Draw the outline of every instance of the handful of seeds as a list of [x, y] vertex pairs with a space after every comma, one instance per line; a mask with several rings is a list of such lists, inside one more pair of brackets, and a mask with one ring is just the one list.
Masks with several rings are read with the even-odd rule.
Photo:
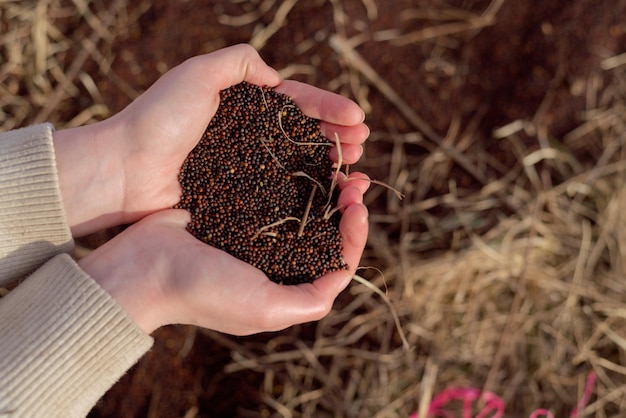
[[189, 154], [181, 169], [179, 179], [183, 192], [180, 202], [174, 207], [188, 210], [192, 214], [187, 230], [197, 238], [236, 257], [260, 269], [274, 282], [285, 284], [296, 284], [310, 282], [327, 273], [348, 268], [341, 256], [342, 245], [339, 230], [340, 213], [337, 209], [337, 194], [333, 165], [328, 155], [331, 143], [321, 134], [319, 121], [303, 115], [290, 98], [269, 88], [242, 83], [221, 92], [219, 108], [198, 144]]

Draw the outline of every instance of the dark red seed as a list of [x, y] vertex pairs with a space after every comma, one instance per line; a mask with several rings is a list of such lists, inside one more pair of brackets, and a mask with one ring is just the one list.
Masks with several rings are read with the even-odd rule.
[[[327, 192], [331, 187], [332, 163], [328, 157], [329, 143], [320, 130], [318, 121], [303, 115], [290, 98], [268, 88], [242, 83], [220, 92], [220, 107], [196, 147], [190, 153], [182, 167], [179, 178], [183, 194], [176, 208], [187, 209], [192, 215], [187, 230], [199, 239], [259, 268], [275, 283], [296, 284], [310, 282], [329, 272], [348, 268], [341, 256], [342, 246], [338, 227], [341, 215], [338, 211], [329, 219], [325, 219], [325, 213], [336, 206], [337, 192], [330, 199], [318, 190], [309, 211], [307, 222], [299, 237], [300, 225], [313, 186], [320, 183]], [[315, 180], [293, 175], [302, 171]]]

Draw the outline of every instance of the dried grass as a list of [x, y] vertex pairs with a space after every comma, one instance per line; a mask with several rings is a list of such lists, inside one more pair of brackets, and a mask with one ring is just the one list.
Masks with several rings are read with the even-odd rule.
[[[358, 417], [403, 417], [418, 409], [424, 413], [432, 396], [449, 385], [474, 387], [499, 394], [509, 406], [509, 416], [528, 416], [533, 409], [545, 407], [558, 411], [571, 410], [580, 398], [586, 375], [592, 369], [599, 377], [595, 399], [585, 408], [585, 415], [601, 417], [622, 408], [626, 378], [624, 359], [626, 323], [624, 268], [626, 252], [626, 164], [623, 146], [625, 114], [611, 123], [586, 121], [596, 127], [578, 139], [586, 142], [599, 133], [605, 140], [606, 157], [555, 186], [545, 187], [539, 163], [541, 159], [559, 160], [560, 153], [546, 152], [539, 157], [530, 152], [519, 161], [527, 178], [508, 184], [517, 212], [480, 237], [472, 232], [466, 211], [478, 213], [492, 205], [490, 196], [503, 186], [488, 183], [480, 196], [461, 197], [453, 194], [437, 203], [457, 208], [458, 227], [467, 228], [469, 243], [462, 249], [422, 259], [413, 248], [420, 245], [409, 233], [393, 244], [376, 227], [369, 241], [373, 256], [389, 268], [371, 278], [372, 284], [385, 289], [399, 315], [411, 349], [404, 350], [394, 326], [393, 313], [364, 286], [352, 285], [348, 302], [317, 325], [316, 339], [305, 343], [294, 336], [292, 341], [280, 341], [284, 335], [254, 351], [231, 342], [233, 361], [226, 372], [252, 369], [265, 375], [264, 396], [272, 416], [308, 417], [333, 416]], [[624, 91], [613, 83], [613, 97], [599, 116], [619, 104]], [[408, 202], [404, 208], [409, 211], [421, 202]], [[525, 191], [530, 183], [538, 190]], [[408, 216], [402, 210], [396, 216]]]
[[[348, 20], [341, 1], [330, 1], [336, 31], [328, 40], [343, 68], [342, 76], [328, 82], [328, 87], [349, 92], [367, 109], [372, 109], [367, 94], [377, 90], [413, 127], [414, 133], [372, 132], [372, 142], [386, 143], [392, 151], [373, 160], [366, 154], [360, 169], [388, 167], [385, 183], [404, 193], [402, 202], [388, 189], [373, 187], [366, 200], [384, 208], [371, 213], [371, 234], [363, 262], [383, 269], [381, 274], [365, 270], [364, 275], [391, 300], [410, 348], [404, 349], [389, 306], [366, 286], [354, 282], [333, 312], [316, 326], [314, 339], [299, 335], [296, 329], [275, 335], [267, 344], [255, 344], [205, 330], [200, 331], [231, 350], [232, 360], [225, 373], [252, 370], [263, 375], [260, 411], [240, 411], [240, 416], [313, 417], [407, 417], [416, 410], [424, 418], [432, 398], [448, 386], [467, 386], [495, 392], [507, 402], [507, 416], [526, 417], [534, 408], [545, 407], [565, 414], [581, 396], [587, 374], [591, 369], [599, 376], [595, 396], [585, 410], [585, 416], [607, 417], [623, 409], [626, 398], [626, 214], [626, 150], [625, 55], [605, 58], [599, 74], [590, 74], [580, 88], [586, 93], [585, 121], [560, 139], [560, 147], [547, 140], [539, 108], [535, 120], [518, 120], [494, 130], [494, 140], [505, 141], [516, 158], [514, 167], [506, 167], [472, 143], [476, 123], [453, 122], [445, 136], [438, 135], [355, 48], [364, 43], [378, 43], [383, 47], [475, 33], [493, 23], [504, 0], [495, 0], [480, 14], [449, 8], [409, 9], [402, 17], [443, 23], [406, 34], [393, 29], [371, 34], [365, 31], [348, 39]], [[94, 79], [98, 76], [116, 78], [108, 72], [113, 58], [102, 52], [138, 18], [128, 13], [122, 0], [102, 8], [87, 0], [70, 3], [52, 0], [45, 2], [0, 2], [0, 19], [7, 28], [0, 36], [0, 129], [7, 130], [45, 119], [70, 126], [93, 122], [109, 115]], [[270, 24], [259, 26], [250, 42], [261, 48], [286, 25], [296, 1], [253, 1], [242, 16], [222, 16], [222, 24], [238, 26], [263, 19]], [[603, 154], [592, 163], [576, 161], [574, 154], [600, 140]], [[458, 187], [453, 168], [458, 166], [481, 185], [476, 191]], [[371, 21], [381, 15], [380, 2], [362, 0], [361, 5]], [[312, 66], [296, 65], [282, 69], [283, 74], [315, 72]], [[448, 186], [449, 193], [426, 198], [434, 183]], [[424, 158], [409, 154], [406, 148], [418, 144], [430, 151]], [[78, 17], [89, 23], [89, 33], [73, 32]], [[75, 98], [87, 96], [93, 105], [77, 110]], [[445, 236], [452, 236], [448, 251], [436, 251]], [[535, 138], [536, 147], [529, 147], [521, 138]], [[86, 63], [96, 64], [96, 72], [85, 70]], [[613, 80], [604, 85], [598, 78]]]
[[[125, 34], [129, 26], [137, 19], [143, 8], [138, 6], [139, 12], [133, 15], [128, 14], [126, 0], [116, 0], [105, 5], [87, 0], [75, 0], [71, 3], [59, 0], [42, 1], [4, 1], [0, 6], [0, 20], [7, 28], [0, 36], [0, 129], [8, 130], [34, 123], [50, 121], [60, 126], [77, 126], [106, 118], [110, 113], [93, 78], [93, 71], [87, 71], [86, 66], [91, 60], [97, 67], [96, 73], [108, 77], [113, 56], [103, 54], [118, 36]], [[92, 103], [83, 109], [76, 109], [76, 104], [80, 96], [90, 98]], [[87, 29], [78, 22], [86, 22]]]
[[[381, 275], [370, 275], [371, 283], [385, 291], [399, 316], [411, 349], [403, 350], [399, 333], [394, 330], [394, 315], [365, 285], [353, 284], [349, 300], [316, 326], [316, 339], [285, 341], [283, 335], [254, 351], [230, 342], [234, 359], [226, 371], [254, 370], [266, 376], [263, 391], [268, 416], [311, 417], [407, 417], [414, 411], [425, 417], [432, 397], [448, 386], [467, 386], [499, 394], [507, 404], [507, 416], [528, 416], [533, 410], [544, 407], [564, 413], [573, 409], [581, 397], [588, 371], [597, 373], [599, 380], [595, 397], [583, 412], [587, 416], [603, 417], [622, 409], [625, 385], [624, 348], [626, 290], [623, 273], [626, 217], [622, 214], [626, 198], [624, 148], [624, 86], [620, 83], [622, 56], [605, 59], [603, 68], [614, 81], [589, 101], [587, 121], [562, 138], [564, 149], [551, 146], [540, 123], [542, 107], [533, 121], [517, 121], [494, 131], [494, 138], [510, 142], [519, 162], [513, 167], [503, 167], [486, 153], [471, 154], [476, 120], [463, 127], [456, 120], [445, 137], [439, 136], [354, 48], [364, 42], [388, 42], [393, 45], [481, 29], [492, 23], [504, 1], [493, 1], [482, 15], [442, 12], [441, 20], [454, 22], [408, 34], [393, 33], [345, 37], [346, 17], [339, 2], [332, 2], [337, 32], [329, 38], [330, 45], [346, 65], [344, 83], [348, 83], [358, 99], [362, 90], [376, 89], [417, 129], [413, 134], [373, 133], [373, 140], [393, 142], [392, 152], [383, 159], [390, 166], [386, 182], [409, 195], [403, 202], [389, 197], [386, 211], [373, 214], [367, 260], [386, 268]], [[568, 148], [577, 149], [601, 137], [605, 153], [590, 166], [579, 163]], [[477, 193], [459, 189], [451, 172], [454, 165], [460, 166], [483, 186]], [[403, 145], [430, 142], [430, 154], [416, 164]], [[495, 207], [513, 210], [482, 234], [476, 234]], [[423, 253], [449, 233], [459, 238], [446, 253]], [[446, 178], [450, 193], [424, 200], [424, 189]], [[389, 224], [401, 224], [399, 239], [393, 241], [384, 231]], [[519, 136], [534, 137], [541, 148], [528, 148]], [[502, 174], [499, 178], [488, 178], [483, 167], [493, 167]], [[418, 221], [428, 226], [422, 234], [410, 232]], [[371, 192], [370, 201], [380, 201], [381, 190]], [[428, 19], [437, 19], [436, 13], [429, 9]], [[430, 216], [439, 207], [443, 217]], [[593, 88], [595, 74], [586, 81]], [[381, 164], [380, 157], [370, 164]]]

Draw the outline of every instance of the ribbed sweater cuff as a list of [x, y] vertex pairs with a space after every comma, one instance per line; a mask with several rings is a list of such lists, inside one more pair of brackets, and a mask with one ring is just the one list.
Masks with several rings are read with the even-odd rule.
[[0, 272], [0, 286], [30, 272], [56, 254], [72, 251], [73, 243], [71, 233], [67, 224], [58, 180], [52, 136], [53, 128], [51, 124], [41, 124], [4, 133], [0, 136]]
[[0, 360], [0, 414], [8, 412], [10, 417], [84, 417], [102, 395], [151, 347], [153, 340], [137, 326], [96, 282], [86, 275], [67, 254], [55, 256], [0, 301]]

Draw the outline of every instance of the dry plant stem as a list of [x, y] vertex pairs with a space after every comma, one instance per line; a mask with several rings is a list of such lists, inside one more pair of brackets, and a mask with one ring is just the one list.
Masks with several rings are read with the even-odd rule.
[[464, 22], [454, 22], [434, 27], [430, 27], [400, 36], [390, 41], [394, 45], [401, 46], [409, 44], [417, 43], [442, 36], [465, 32], [468, 31], [479, 30], [492, 25], [495, 23], [494, 21], [480, 16]]
[[285, 24], [287, 16], [293, 7], [297, 4], [297, 0], [285, 0], [279, 7], [272, 22], [264, 28], [251, 39], [249, 43], [256, 49], [258, 50], [262, 49], [270, 38]]
[[329, 143], [301, 142], [295, 141], [291, 139], [284, 129], [282, 122], [282, 113], [285, 108], [295, 108], [295, 105], [284, 105], [282, 110], [278, 112], [278, 121], [279, 127], [284, 136], [288, 141], [297, 145], [310, 146], [332, 146], [332, 143], [327, 142]]
[[276, 1], [277, 0], [264, 0], [258, 7], [257, 9], [251, 12], [247, 13], [237, 16], [233, 16], [222, 14], [218, 15], [218, 21], [224, 25], [233, 26], [243, 26], [254, 22], [266, 13], [272, 8]]
[[433, 9], [427, 8], [429, 9], [408, 9], [401, 12], [400, 17], [403, 21], [418, 19], [424, 20], [437, 21], [464, 20], [469, 20], [477, 17], [476, 13], [465, 10], [461, 8], [455, 8]]
[[393, 89], [353, 48], [345, 38], [334, 35], [330, 37], [330, 45], [336, 52], [340, 54], [381, 92], [391, 103], [395, 105], [398, 109], [414, 127], [421, 131], [426, 137], [434, 143], [445, 153], [462, 167], [477, 180], [483, 185], [487, 184], [487, 178], [473, 165], [469, 159], [460, 153], [454, 148], [442, 143], [442, 137], [433, 130]]
[[[485, 10], [482, 15], [478, 16], [464, 12], [462, 9], [456, 17], [453, 12], [451, 16], [443, 16], [442, 19], [446, 20], [451, 18], [464, 19], [464, 21], [459, 21], [426, 28], [403, 35], [398, 36], [391, 40], [391, 44], [400, 46], [423, 41], [449, 35], [470, 31], [479, 31], [496, 23], [496, 14], [503, 5], [505, 0], [493, 0]], [[437, 18], [431, 14], [423, 17], [430, 19]], [[420, 14], [415, 14], [418, 19]], [[405, 14], [405, 18], [411, 17]]]
[[287, 171], [285, 167], [283, 166], [275, 155], [269, 148], [265, 142], [261, 137], [260, 140], [261, 143], [279, 167], [285, 171]]
[[[369, 179], [365, 181], [367, 181], [372, 184], [375, 184], [383, 187], [391, 191], [396, 195], [398, 199], [402, 200], [405, 196], [404, 194], [397, 189], [393, 187], [382, 181], [374, 179]], [[355, 179], [348, 178], [343, 181], [351, 181]], [[358, 180], [362, 180], [364, 179], [360, 179]]]
[[393, 305], [385, 293], [364, 278], [356, 274], [352, 276], [353, 279], [379, 295], [387, 305], [389, 308], [403, 345], [404, 350], [406, 351], [410, 350], [410, 345], [406, 337], [401, 325], [399, 317]]
[[373, 0], [361, 0], [366, 10], [366, 11], [369, 21], [377, 19], [378, 15], [378, 8], [375, 1]]
[[432, 400], [437, 378], [439, 368], [431, 356], [427, 360], [421, 384], [421, 389], [422, 395], [419, 403], [418, 418], [428, 418], [428, 410]]
[[343, 161], [343, 157], [341, 143], [339, 137], [337, 133], [335, 133], [335, 143], [337, 147], [338, 155], [338, 159], [335, 173], [332, 178], [331, 184], [328, 196], [328, 200], [325, 206], [324, 215], [324, 219], [329, 219], [331, 215], [328, 215], [330, 208], [333, 193], [337, 183], [337, 178], [339, 175], [340, 171]]
[[262, 227], [251, 237], [251, 241], [253, 241], [259, 237], [263, 232], [274, 227], [281, 225], [289, 221], [296, 221], [301, 223], [302, 225], [302, 221], [298, 218], [294, 217], [287, 217], [272, 223], [268, 225]]
[[[297, 145], [308, 146], [331, 146], [331, 143], [298, 142], [291, 139], [284, 129], [282, 122], [282, 110], [278, 112], [278, 121], [280, 129], [284, 136], [288, 141]], [[306, 178], [312, 181], [321, 189], [324, 194], [326, 194], [325, 189], [322, 184], [303, 171], [299, 171], [291, 174], [292, 177], [301, 176]], [[263, 141], [261, 141], [268, 152], [276, 162], [282, 169], [286, 171], [284, 167]], [[259, 87], [260, 92], [262, 97], [265, 104], [265, 108], [269, 110], [269, 106], [265, 97], [263, 90]], [[282, 107], [283, 109], [287, 107], [296, 108], [292, 105], [287, 105]]]
[[332, 4], [333, 14], [332, 12], [335, 30], [339, 35], [345, 37], [346, 35], [346, 20], [347, 20], [345, 12], [343, 9], [341, 1], [337, 0], [330, 0], [331, 6]]
[[611, 70], [623, 65], [626, 65], [626, 53], [622, 53], [622, 54], [617, 55], [604, 59], [601, 64], [603, 70], [607, 70], [605, 71]]
[[[264, 366], [302, 359], [304, 355], [302, 350], [298, 348], [287, 351], [274, 351], [270, 349], [262, 355], [255, 355], [254, 351], [246, 350], [244, 345], [234, 344], [229, 342], [225, 344], [230, 347], [240, 347], [243, 351], [237, 348], [232, 349], [233, 362], [224, 368], [224, 373], [235, 373], [243, 370], [250, 369], [257, 371], [262, 371]], [[314, 354], [318, 357], [330, 356], [348, 358], [352, 356], [359, 356], [369, 361], [381, 364], [392, 364], [403, 357], [403, 352], [396, 350], [396, 352], [388, 354], [382, 354], [376, 351], [368, 351], [364, 349], [354, 348], [349, 348], [332, 345], [326, 345], [314, 348]], [[343, 340], [341, 343], [346, 344]]]
[[[503, 333], [499, 341], [492, 365], [486, 378], [483, 387], [483, 392], [492, 391], [495, 389], [495, 383], [498, 373], [501, 369], [501, 365], [508, 353], [515, 337], [512, 330], [517, 328], [518, 317], [524, 300], [524, 291], [516, 291], [507, 318], [507, 325], [504, 329], [509, 331]], [[517, 275], [517, 287], [522, 289], [526, 287], [525, 265]], [[538, 233], [535, 227], [531, 227], [527, 239], [531, 243], [533, 239]], [[531, 245], [526, 245], [524, 252], [524, 258], [527, 258]], [[539, 207], [540, 203], [536, 201], [535, 213], [539, 213], [540, 209]]]
[[342, 206], [338, 206], [334, 208], [326, 211], [323, 217], [323, 219], [327, 220], [331, 218], [335, 213], [343, 208]]
[[266, 111], [267, 110], [269, 110], [269, 105], [265, 96], [265, 94], [262, 87], [260, 86], [258, 86], [258, 89], [260, 93], [264, 103]]
[[317, 180], [312, 177], [306, 173], [301, 171], [293, 173], [292, 172], [291, 176], [296, 177], [301, 176], [299, 177], [304, 177], [315, 183], [320, 189], [324, 195], [326, 195], [326, 191], [322, 184]]
[[506, 0], [492, 0], [488, 7], [484, 10], [486, 11], [482, 15], [484, 19], [490, 20], [494, 19], [496, 15], [501, 8], [504, 4]]
[[353, 47], [350, 42], [346, 39], [337, 35], [330, 36], [330, 46], [348, 62], [348, 63], [357, 70], [368, 80], [392, 103], [397, 106], [403, 115], [418, 129], [427, 137], [436, 143], [441, 140], [440, 136], [420, 117], [412, 109], [393, 89], [362, 57]]
[[[67, 71], [63, 80], [59, 84], [50, 98], [46, 101], [46, 105], [41, 110], [34, 119], [33, 123], [41, 123], [48, 120], [53, 111], [57, 108], [59, 103], [72, 84], [92, 52], [96, 49], [94, 45], [102, 38], [103, 32], [95, 30], [90, 37], [83, 42], [83, 47], [76, 57]], [[109, 25], [114, 19], [115, 14], [125, 6], [127, 2], [116, 0], [110, 7], [111, 13], [107, 14], [105, 24]]]
[[269, 406], [276, 410], [282, 417], [287, 418], [291, 418], [294, 416], [289, 409], [284, 405], [280, 403], [273, 398], [266, 394], [262, 394], [262, 400]]
[[301, 220], [299, 229], [297, 235], [299, 237], [301, 237], [304, 231], [308, 218], [311, 206], [317, 189], [317, 185], [315, 183], [313, 186], [307, 203], [302, 220]]

